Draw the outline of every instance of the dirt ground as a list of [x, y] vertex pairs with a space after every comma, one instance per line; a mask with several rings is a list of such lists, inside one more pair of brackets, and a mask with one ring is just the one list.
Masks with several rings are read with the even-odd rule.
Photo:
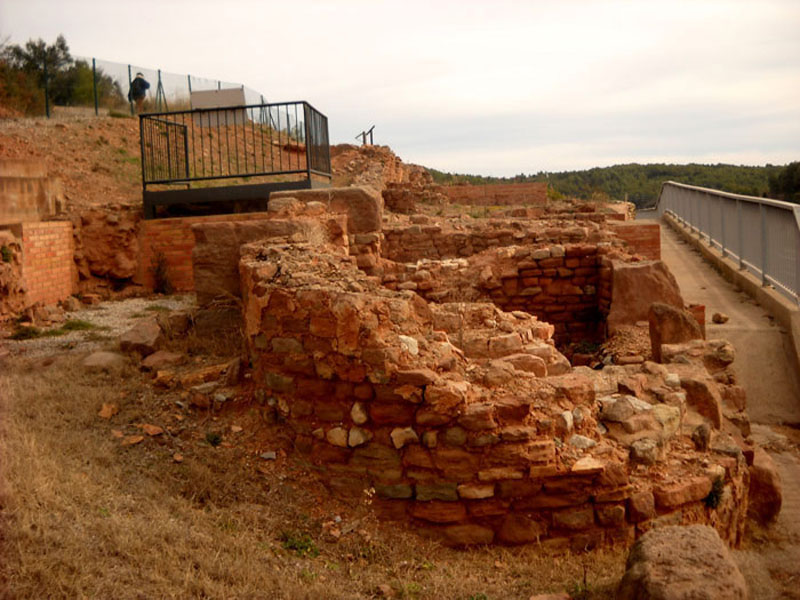
[[[108, 373], [88, 370], [81, 365], [88, 351], [103, 347], [114, 350], [116, 333], [128, 323], [168, 312], [164, 298], [107, 303], [78, 315], [109, 329], [92, 329], [63, 338], [4, 343], [10, 352], [0, 364], [0, 519], [2, 523], [2, 598], [74, 597], [363, 598], [527, 599], [534, 593], [567, 591], [583, 598], [611, 598], [624, 569], [625, 552], [608, 551], [582, 555], [553, 555], [535, 546], [452, 550], [426, 540], [400, 525], [377, 521], [370, 508], [370, 495], [344, 502], [319, 485], [308, 466], [291, 458], [281, 428], [264, 420], [262, 408], [243, 385], [220, 411], [191, 408], [180, 390], [155, 387], [151, 375], [140, 371], [135, 359]], [[182, 372], [196, 371], [230, 357], [208, 354], [208, 348], [183, 338], [170, 346], [187, 354]]]

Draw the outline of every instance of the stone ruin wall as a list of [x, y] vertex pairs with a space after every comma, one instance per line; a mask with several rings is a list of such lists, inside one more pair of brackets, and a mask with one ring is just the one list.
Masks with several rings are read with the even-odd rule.
[[[240, 263], [245, 301], [245, 329], [255, 380], [291, 431], [298, 451], [315, 465], [321, 478], [337, 493], [361, 494], [364, 489], [375, 490], [375, 508], [388, 517], [411, 521], [420, 530], [454, 545], [545, 541], [556, 547], [579, 549], [609, 543], [629, 543], [638, 534], [661, 523], [712, 523], [731, 544], [739, 541], [747, 508], [748, 469], [742, 449], [719, 432], [717, 450], [701, 452], [679, 432], [688, 407], [722, 400], [721, 387], [702, 364], [614, 366], [598, 373], [586, 368], [572, 369], [552, 344], [553, 327], [523, 312], [506, 313], [490, 305], [430, 305], [412, 291], [387, 291], [359, 272], [351, 256], [322, 256], [298, 246], [254, 244], [245, 249]], [[675, 363], [698, 361], [716, 349], [700, 345], [686, 358], [687, 349], [675, 347]], [[717, 479], [722, 486], [719, 506], [710, 508], [704, 503]]]
[[455, 204], [465, 204], [477, 206], [526, 205], [543, 205], [547, 203], [547, 183], [534, 182], [530, 183], [479, 185], [463, 185], [441, 186], [439, 191], [446, 196], [449, 202]]

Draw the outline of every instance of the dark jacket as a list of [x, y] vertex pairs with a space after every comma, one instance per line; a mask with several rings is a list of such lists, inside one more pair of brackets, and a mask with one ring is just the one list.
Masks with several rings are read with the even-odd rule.
[[142, 77], [136, 77], [131, 83], [128, 97], [129, 101], [133, 101], [141, 99], [145, 97], [147, 88], [149, 90], [150, 84]]

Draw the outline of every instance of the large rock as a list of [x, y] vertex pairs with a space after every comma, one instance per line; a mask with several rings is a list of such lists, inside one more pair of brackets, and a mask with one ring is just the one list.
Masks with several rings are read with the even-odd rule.
[[647, 320], [650, 306], [656, 301], [680, 308], [685, 306], [676, 279], [662, 261], [644, 261], [636, 263], [625, 263], [621, 261], [612, 261], [612, 301], [607, 321], [609, 332], [613, 334], [620, 325], [633, 325], [640, 321]]
[[750, 479], [748, 516], [763, 525], [768, 524], [776, 519], [782, 506], [782, 487], [780, 477], [774, 462], [767, 452], [760, 448], [756, 448], [753, 463], [750, 469]]
[[701, 524], [686, 527], [670, 526], [653, 529], [644, 534], [634, 545], [628, 557], [627, 569], [617, 593], [616, 600], [745, 600], [749, 597], [745, 581], [727, 547], [713, 528]]
[[120, 336], [120, 349], [124, 352], [132, 353], [133, 352], [137, 353], [144, 357], [154, 353], [158, 349], [163, 337], [161, 328], [155, 318], [149, 318], [139, 322], [132, 328]]
[[309, 242], [314, 241], [320, 244], [344, 242], [336, 238], [337, 229], [340, 238], [342, 233], [342, 227], [331, 226], [330, 219], [321, 220], [317, 217], [313, 219], [284, 219], [199, 223], [192, 226], [195, 243], [192, 253], [192, 263], [198, 306], [208, 306], [210, 302], [219, 297], [241, 297], [240, 278], [238, 264], [241, 257], [240, 249], [244, 244], [258, 240], [280, 237], [290, 237], [298, 241]]
[[97, 276], [121, 280], [133, 278], [137, 270], [140, 250], [137, 234], [137, 228], [140, 215], [131, 209], [117, 207], [113, 209], [95, 209], [81, 213], [80, 220], [74, 221], [79, 233], [75, 238], [79, 241], [75, 251], [75, 259], [82, 277]]
[[315, 202], [322, 202], [332, 213], [343, 213], [347, 215], [347, 234], [355, 234], [381, 231], [384, 201], [382, 195], [370, 187], [345, 187], [336, 188], [274, 192], [270, 195], [270, 202], [282, 198], [293, 197], [304, 203]]
[[649, 330], [651, 342], [652, 357], [655, 362], [661, 362], [661, 344], [667, 344], [683, 343], [696, 339], [702, 339], [703, 335], [701, 328], [692, 314], [683, 309], [659, 302], [655, 302], [650, 307], [648, 313]]
[[91, 354], [84, 359], [82, 363], [87, 370], [96, 371], [113, 371], [121, 369], [125, 364], [125, 357], [117, 353], [104, 351], [98, 351]]

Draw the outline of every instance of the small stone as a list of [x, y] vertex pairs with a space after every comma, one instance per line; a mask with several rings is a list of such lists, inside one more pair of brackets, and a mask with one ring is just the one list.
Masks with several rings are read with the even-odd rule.
[[566, 410], [561, 413], [556, 419], [556, 425], [559, 430], [566, 433], [571, 433], [573, 429], [574, 425], [574, 416], [572, 411]]
[[710, 426], [706, 423], [702, 423], [695, 428], [691, 436], [697, 450], [700, 451], [704, 451], [708, 450], [710, 442], [711, 432]]
[[141, 426], [141, 427], [144, 432], [148, 435], [152, 437], [158, 436], [164, 433], [164, 429], [156, 425], [150, 424], [145, 424]]
[[231, 425], [230, 430], [233, 433], [239, 433], [243, 431], [243, 429], [241, 426], [235, 425]]
[[665, 383], [669, 388], [677, 389], [681, 387], [681, 383], [679, 375], [673, 373], [669, 373], [665, 379]]
[[726, 323], [729, 319], [729, 316], [723, 313], [721, 313], [717, 312], [713, 314], [712, 319], [713, 323], [718, 324], [722, 324]]
[[647, 465], [652, 465], [656, 463], [658, 459], [658, 455], [659, 451], [657, 442], [655, 440], [647, 438], [643, 438], [633, 442], [630, 447], [631, 452], [630, 455], [632, 461], [641, 463]]
[[119, 409], [117, 405], [112, 403], [103, 403], [101, 409], [98, 413], [98, 417], [105, 419], [109, 419], [118, 413]]
[[346, 448], [348, 445], [347, 441], [348, 437], [348, 433], [343, 427], [337, 427], [330, 430], [326, 433], [326, 438], [329, 443], [333, 445]]
[[369, 441], [373, 438], [372, 432], [358, 427], [354, 427], [350, 429], [348, 436], [348, 445], [351, 447], [357, 447]]
[[112, 430], [111, 433], [112, 433], [112, 437], [119, 439], [122, 439], [124, 436], [123, 432], [119, 430]]
[[395, 448], [399, 449], [410, 443], [417, 443], [419, 440], [417, 433], [410, 427], [404, 428], [396, 428], [391, 432], [390, 436], [395, 447]]
[[425, 447], [429, 448], [433, 448], [437, 447], [438, 441], [438, 431], [425, 431], [422, 436], [422, 443]]
[[571, 473], [578, 475], [594, 474], [602, 472], [605, 468], [605, 463], [590, 456], [586, 456], [575, 462], [571, 469]]
[[570, 437], [568, 443], [572, 446], [579, 449], [587, 449], [596, 446], [597, 442], [588, 437], [581, 435], [577, 434]]
[[408, 353], [416, 357], [419, 353], [419, 347], [418, 343], [416, 339], [412, 337], [404, 335], [399, 335], [398, 337], [401, 343]]
[[354, 424], [358, 425], [362, 425], [368, 421], [368, 415], [367, 410], [365, 406], [362, 402], [355, 402], [350, 412], [351, 418]]
[[261, 454], [260, 453], [260, 458], [264, 460], [276, 460], [278, 454], [274, 451], [268, 451]]
[[142, 442], [145, 438], [141, 435], [132, 435], [126, 437], [122, 440], [121, 445], [125, 446], [129, 446], [138, 444]]
[[179, 453], [174, 453], [176, 454], [173, 454], [172, 458], [175, 463], [181, 463], [185, 460], [184, 459], [183, 455]]

